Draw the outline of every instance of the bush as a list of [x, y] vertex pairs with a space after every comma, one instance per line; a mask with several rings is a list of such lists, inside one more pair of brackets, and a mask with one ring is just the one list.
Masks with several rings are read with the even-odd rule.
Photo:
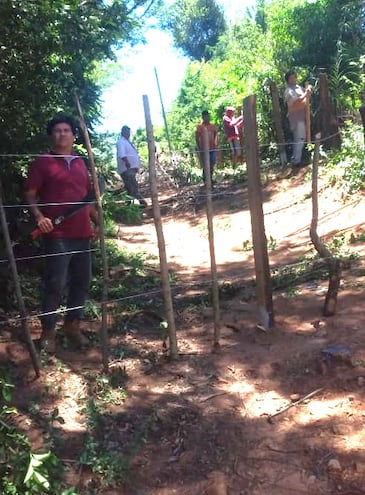
[[12, 385], [0, 369], [0, 485], [0, 494], [5, 495], [40, 495], [46, 493], [50, 495], [77, 495], [73, 488], [63, 491], [61, 482], [62, 468], [61, 462], [51, 451], [39, 452], [33, 452], [29, 441], [25, 435], [17, 430], [13, 423], [13, 418], [18, 414], [16, 409], [10, 406]]
[[351, 122], [346, 122], [346, 126], [342, 132], [342, 145], [341, 150], [337, 150], [328, 156], [328, 166], [331, 170], [331, 178], [332, 183], [342, 182], [344, 194], [348, 195], [363, 188], [365, 177], [365, 151], [363, 131], [362, 127]]

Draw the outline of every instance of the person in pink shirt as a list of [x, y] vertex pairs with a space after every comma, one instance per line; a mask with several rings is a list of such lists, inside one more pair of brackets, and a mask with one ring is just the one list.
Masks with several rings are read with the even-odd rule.
[[225, 115], [223, 117], [223, 126], [224, 132], [230, 145], [232, 153], [233, 163], [236, 164], [241, 157], [242, 151], [240, 141], [240, 135], [239, 131], [243, 126], [243, 116], [236, 117], [234, 116], [235, 108], [233, 107], [226, 107]]

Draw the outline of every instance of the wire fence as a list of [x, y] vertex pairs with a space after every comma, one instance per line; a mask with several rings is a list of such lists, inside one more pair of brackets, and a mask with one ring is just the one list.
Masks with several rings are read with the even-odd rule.
[[[96, 306], [100, 307], [104, 304], [109, 305], [116, 304], [162, 294], [162, 289], [154, 289], [141, 293], [137, 293], [117, 298], [111, 299], [102, 303], [93, 301]], [[29, 256], [21, 256], [14, 259], [18, 262], [36, 260], [57, 256], [72, 255], [87, 252], [93, 253], [98, 251], [98, 248], [85, 250], [64, 252], [60, 253], [53, 253], [37, 254]], [[54, 314], [59, 314], [80, 309], [84, 309], [84, 306], [77, 306], [70, 308], [63, 308], [50, 312], [40, 312], [26, 316], [26, 319], [35, 319]], [[188, 283], [180, 285], [172, 285], [171, 290], [175, 292], [180, 291], [184, 291], [197, 286], [202, 287], [211, 285], [211, 281], [197, 283]], [[208, 193], [182, 193], [174, 196], [172, 200], [183, 200], [189, 198], [195, 200], [206, 197]], [[47, 203], [40, 206], [63, 206], [87, 204], [82, 202]], [[29, 154], [0, 154], [0, 157], [9, 157], [13, 158], [24, 157], [37, 157], [41, 155]], [[227, 197], [236, 193], [229, 191], [211, 191], [213, 197]], [[8, 209], [13, 208], [22, 208], [27, 209], [34, 205], [26, 204], [4, 204], [4, 208]], [[296, 143], [290, 142], [260, 144], [259, 147], [270, 146], [286, 146]], [[20, 315], [6, 319], [3, 324], [17, 323], [23, 319]], [[339, 132], [318, 140], [321, 144], [340, 134]], [[8, 259], [0, 259], [0, 264], [8, 263]], [[61, 156], [63, 155], [42, 155], [43, 156]], [[215, 150], [221, 150], [227, 148], [218, 148]], [[190, 152], [196, 154], [196, 150]], [[224, 281], [228, 280], [225, 276]], [[172, 153], [180, 153], [176, 151]], [[88, 204], [95, 203], [93, 201]]]

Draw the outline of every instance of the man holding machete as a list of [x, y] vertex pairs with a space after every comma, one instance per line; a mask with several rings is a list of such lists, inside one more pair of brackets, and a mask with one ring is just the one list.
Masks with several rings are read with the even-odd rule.
[[[76, 135], [76, 126], [72, 117], [60, 115], [54, 118], [47, 124], [47, 133], [51, 139], [52, 149], [49, 154], [39, 156], [31, 165], [25, 185], [25, 195], [43, 238], [46, 259], [43, 280], [42, 315], [41, 319], [42, 329], [41, 344], [48, 353], [55, 353], [57, 310], [67, 287], [67, 309], [64, 324], [64, 333], [79, 349], [87, 344], [88, 340], [81, 332], [80, 321], [83, 315], [83, 308], [88, 293], [91, 275], [90, 239], [97, 235], [98, 223], [97, 212], [92, 204], [83, 202], [89, 197], [92, 187], [84, 160], [72, 150]], [[79, 203], [80, 208], [75, 211], [75, 203]], [[62, 218], [61, 222], [55, 222], [56, 218]], [[93, 221], [96, 231], [91, 227]], [[68, 215], [72, 208], [72, 214]]]

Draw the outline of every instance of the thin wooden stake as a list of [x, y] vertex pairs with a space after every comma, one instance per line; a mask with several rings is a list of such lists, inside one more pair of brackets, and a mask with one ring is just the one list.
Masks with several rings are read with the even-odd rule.
[[203, 131], [203, 140], [204, 162], [205, 188], [206, 186], [206, 209], [208, 229], [209, 245], [211, 267], [212, 289], [212, 297], [214, 321], [214, 349], [218, 348], [220, 343], [220, 312], [219, 293], [215, 253], [214, 238], [213, 215], [212, 190], [212, 183], [210, 165], [210, 151], [208, 130], [204, 126]]
[[260, 173], [260, 168], [258, 150], [258, 141], [256, 111], [256, 95], [248, 96], [244, 101], [244, 112], [246, 124], [246, 152], [248, 183], [248, 195], [251, 218], [252, 234], [255, 264], [256, 282], [256, 289], [261, 327], [265, 330], [269, 330], [274, 324], [274, 319], [272, 295], [271, 281], [267, 245], [267, 240], [265, 232], [264, 217], [262, 203], [262, 191]]
[[36, 376], [36, 377], [40, 377], [40, 363], [28, 326], [26, 310], [22, 294], [21, 285], [19, 278], [16, 262], [11, 242], [3, 201], [3, 188], [0, 180], [0, 216], [2, 232], [3, 233], [6, 249], [14, 284], [21, 321], [22, 330], [25, 337], [26, 342]]
[[149, 178], [151, 193], [154, 221], [158, 244], [162, 286], [169, 336], [169, 347], [171, 359], [177, 359], [178, 352], [174, 312], [170, 284], [168, 267], [161, 215], [158, 196], [155, 156], [155, 143], [150, 113], [148, 95], [143, 95], [143, 99], [149, 156]]
[[269, 416], [268, 416], [267, 420], [269, 423], [273, 423], [273, 418], [278, 416], [295, 406], [302, 404], [302, 403], [318, 394], [324, 390], [323, 388], [320, 388], [315, 390], [298, 400], [289, 404], [281, 409], [277, 412]]
[[323, 316], [332, 316], [336, 313], [337, 299], [341, 278], [341, 263], [339, 259], [333, 256], [331, 252], [325, 244], [321, 240], [317, 232], [318, 220], [318, 174], [319, 152], [321, 135], [317, 134], [315, 137], [315, 145], [313, 161], [312, 176], [312, 217], [310, 231], [310, 238], [315, 248], [322, 258], [326, 259], [329, 272], [329, 280], [328, 289], [325, 300], [323, 312]]
[[102, 323], [100, 331], [100, 336], [102, 352], [102, 357], [103, 369], [106, 374], [108, 371], [108, 358], [109, 354], [108, 335], [108, 331], [107, 327], [108, 323], [107, 311], [108, 289], [108, 268], [104, 229], [104, 221], [102, 204], [100, 191], [96, 168], [94, 159], [89, 135], [78, 95], [75, 91], [74, 98], [80, 119], [81, 126], [88, 155], [94, 186], [100, 233], [100, 245], [102, 264], [103, 275], [102, 298], [101, 306], [102, 308]]

